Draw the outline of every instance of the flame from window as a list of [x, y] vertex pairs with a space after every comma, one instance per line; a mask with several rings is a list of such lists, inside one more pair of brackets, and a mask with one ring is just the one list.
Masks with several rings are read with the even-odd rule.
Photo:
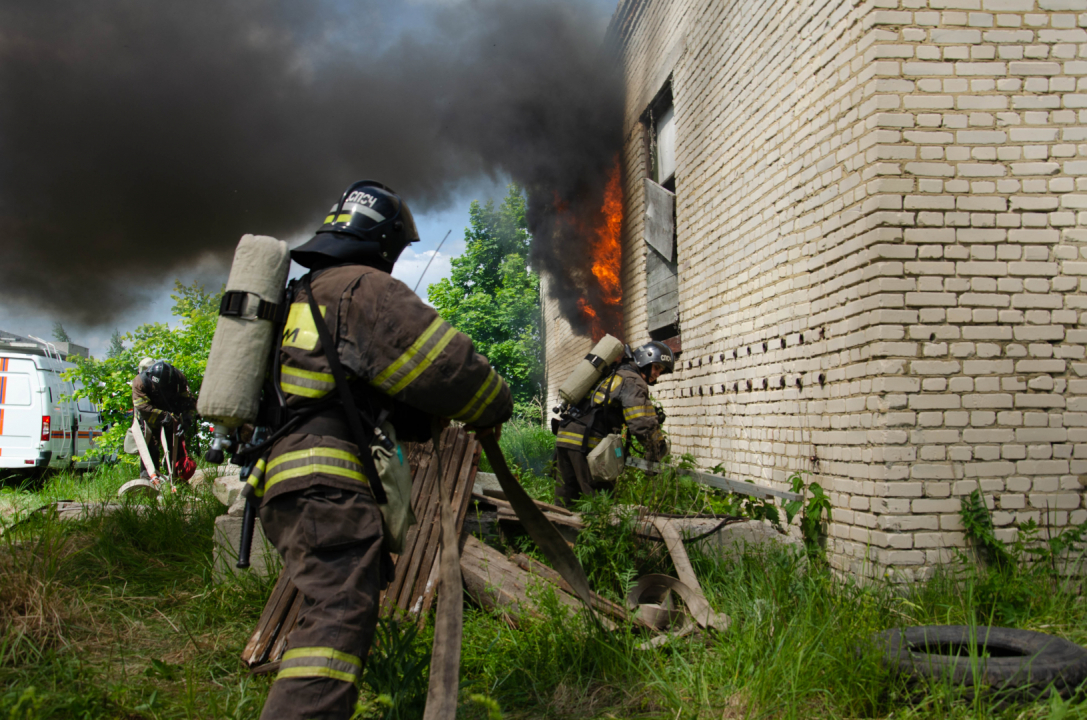
[[607, 333], [622, 335], [622, 287], [620, 275], [622, 258], [621, 233], [623, 214], [623, 192], [621, 182], [621, 168], [617, 158], [608, 180], [599, 218], [589, 235], [592, 274], [596, 281], [596, 287], [590, 289], [589, 295], [578, 300], [580, 311], [589, 324], [593, 341], [597, 341]]

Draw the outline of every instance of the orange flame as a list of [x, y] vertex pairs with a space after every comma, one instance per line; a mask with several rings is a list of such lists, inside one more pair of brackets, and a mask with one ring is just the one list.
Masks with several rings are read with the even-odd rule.
[[612, 317], [612, 324], [617, 324], [622, 314], [622, 286], [620, 277], [622, 250], [620, 239], [623, 214], [623, 193], [621, 183], [621, 169], [617, 158], [606, 185], [604, 201], [600, 211], [601, 217], [590, 237], [590, 254], [593, 260], [592, 273], [598, 284], [596, 298], [604, 307], [594, 308], [588, 298], [581, 298], [578, 303], [582, 315], [589, 321], [593, 342], [598, 341], [607, 331], [622, 332], [619, 327], [606, 327], [604, 315]]

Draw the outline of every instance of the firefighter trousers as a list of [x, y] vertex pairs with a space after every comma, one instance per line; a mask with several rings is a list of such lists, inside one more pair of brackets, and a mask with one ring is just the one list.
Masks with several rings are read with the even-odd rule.
[[318, 485], [274, 497], [264, 503], [259, 513], [265, 533], [283, 557], [285, 571], [304, 597], [295, 629], [289, 635], [280, 670], [264, 705], [261, 720], [347, 720], [353, 713], [358, 695], [356, 687], [374, 635], [379, 611], [379, 594], [390, 558], [382, 546], [383, 535], [380, 511], [370, 495]]
[[556, 463], [559, 476], [555, 494], [557, 503], [565, 507], [572, 507], [577, 500], [584, 495], [592, 495], [601, 490], [609, 490], [614, 487], [614, 483], [598, 483], [593, 481], [590, 471], [586, 455], [575, 450], [571, 450], [560, 447], [556, 449]]

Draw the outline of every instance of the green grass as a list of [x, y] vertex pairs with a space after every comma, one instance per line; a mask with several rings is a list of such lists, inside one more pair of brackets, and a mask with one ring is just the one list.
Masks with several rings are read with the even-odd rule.
[[[628, 629], [609, 633], [570, 615], [543, 589], [538, 591], [545, 615], [513, 625], [500, 615], [466, 607], [462, 665], [462, 717], [471, 718], [637, 718], [1087, 718], [1087, 704], [1050, 701], [1003, 708], [982, 697], [970, 699], [947, 687], [908, 688], [885, 672], [867, 638], [888, 627], [922, 624], [986, 624], [996, 616], [1016, 627], [1049, 632], [1087, 645], [1087, 609], [1079, 582], [1012, 570], [990, 572], [969, 563], [912, 586], [846, 581], [788, 549], [748, 553], [729, 563], [692, 548], [692, 561], [713, 607], [733, 618], [728, 633], [680, 638], [654, 650], [637, 649], [646, 638]], [[257, 718], [270, 683], [269, 677], [249, 678], [237, 659], [271, 589], [271, 582], [247, 576], [217, 585], [211, 581], [212, 519], [223, 510], [205, 489], [157, 503], [129, 504], [117, 513], [66, 523], [40, 512], [0, 535], [0, 719], [75, 718]], [[363, 718], [416, 718], [425, 687], [431, 628], [388, 622], [380, 628], [381, 646], [367, 666]], [[672, 569], [659, 546], [638, 546], [622, 524], [605, 531], [601, 520], [575, 547], [600, 590], [619, 600], [637, 573]], [[50, 499], [111, 500], [128, 474], [106, 469], [90, 475], [54, 475], [38, 488], [9, 489], [3, 499], [30, 510]], [[601, 519], [611, 510], [605, 498], [587, 504]]]

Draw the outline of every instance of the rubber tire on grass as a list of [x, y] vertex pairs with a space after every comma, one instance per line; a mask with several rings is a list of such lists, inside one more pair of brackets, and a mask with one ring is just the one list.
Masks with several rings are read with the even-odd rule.
[[[1027, 701], [1050, 695], [1051, 685], [1062, 697], [1069, 698], [1087, 677], [1087, 650], [1070, 641], [1047, 634], [1023, 630], [988, 626], [921, 626], [886, 630], [876, 636], [885, 663], [895, 672], [913, 679], [955, 685], [973, 690], [976, 683], [1004, 697]], [[972, 662], [969, 648], [973, 643], [980, 647]]]

